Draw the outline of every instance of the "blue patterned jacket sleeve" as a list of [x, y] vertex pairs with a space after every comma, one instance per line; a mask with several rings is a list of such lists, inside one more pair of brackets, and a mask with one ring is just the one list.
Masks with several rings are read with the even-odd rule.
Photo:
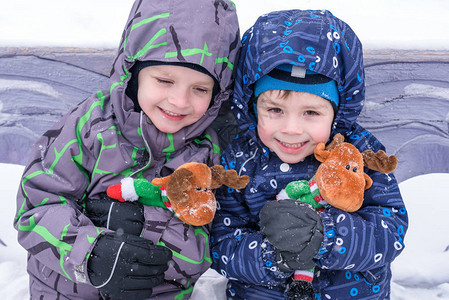
[[[380, 267], [393, 261], [396, 256], [400, 254], [404, 247], [403, 239], [407, 228], [408, 220], [407, 213], [394, 175], [377, 172], [365, 168], [365, 172], [373, 179], [373, 186], [365, 192], [364, 203], [361, 209], [353, 213], [348, 213], [329, 206], [321, 215], [324, 224], [325, 238], [321, 248], [316, 258], [316, 264], [323, 269], [360, 271], [364, 271]], [[365, 143], [376, 152], [384, 147], [372, 136]], [[354, 143], [359, 148], [364, 148], [364, 145], [358, 145]]]
[[[219, 206], [217, 210], [212, 229], [212, 250], [213, 262], [212, 267], [225, 277], [238, 279], [240, 281], [257, 285], [268, 286], [274, 286], [285, 283], [286, 278], [292, 274], [279, 272], [275, 266], [273, 248], [265, 239], [259, 229], [258, 222], [258, 217], [253, 216], [246, 205], [241, 192], [223, 187], [216, 192], [216, 198]], [[222, 156], [222, 164], [227, 167], [229, 161], [235, 161], [232, 153], [226, 157]]]

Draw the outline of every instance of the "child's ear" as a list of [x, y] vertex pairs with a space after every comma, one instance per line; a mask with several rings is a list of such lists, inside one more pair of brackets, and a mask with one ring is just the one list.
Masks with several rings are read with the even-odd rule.
[[317, 160], [321, 162], [324, 162], [328, 157], [330, 153], [329, 151], [325, 150], [325, 144], [321, 142], [316, 147], [314, 151], [314, 154]]
[[362, 174], [364, 175], [366, 184], [365, 185], [365, 190], [369, 189], [372, 185], [373, 182], [371, 178], [365, 173]]

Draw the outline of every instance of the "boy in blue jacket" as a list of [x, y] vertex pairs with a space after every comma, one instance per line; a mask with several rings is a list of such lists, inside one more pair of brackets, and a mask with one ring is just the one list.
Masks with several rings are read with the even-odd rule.
[[404, 247], [403, 239], [408, 225], [407, 213], [394, 175], [364, 169], [373, 180], [373, 186], [365, 192], [364, 203], [360, 210], [350, 213], [329, 206], [322, 212], [317, 212], [307, 205], [299, 205], [293, 200], [274, 201], [278, 193], [291, 181], [312, 179], [320, 163], [312, 155], [317, 143], [330, 141], [338, 132], [362, 152], [370, 148], [375, 152], [386, 149], [372, 134], [355, 122], [363, 106], [365, 89], [362, 44], [350, 27], [327, 11], [312, 11], [290, 10], [269, 13], [260, 17], [244, 35], [242, 52], [238, 66], [232, 109], [239, 125], [240, 133], [223, 153], [222, 164], [228, 169], [236, 169], [239, 175], [247, 174], [252, 179], [245, 190], [219, 189], [216, 196], [219, 204], [212, 231], [213, 268], [229, 279], [227, 294], [229, 299], [286, 299], [294, 270], [315, 267], [312, 296], [306, 288], [296, 292], [296, 299], [388, 299], [390, 295], [391, 263]]

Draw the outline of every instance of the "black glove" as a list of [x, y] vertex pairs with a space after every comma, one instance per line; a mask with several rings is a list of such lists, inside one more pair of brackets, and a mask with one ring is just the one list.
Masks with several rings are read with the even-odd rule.
[[137, 202], [122, 202], [109, 198], [106, 194], [102, 194], [100, 199], [87, 199], [85, 202], [85, 207], [84, 214], [93, 222], [95, 226], [107, 228], [118, 232], [119, 233], [125, 233], [140, 236], [144, 225], [144, 209], [142, 204]]
[[312, 260], [321, 246], [323, 239], [323, 227], [321, 219], [318, 213], [308, 204], [296, 200], [286, 199], [288, 200], [270, 201], [266, 203], [259, 213], [261, 230], [265, 235], [270, 243], [275, 247], [276, 259], [279, 269], [284, 272], [291, 272], [298, 269], [311, 269], [314, 265]]
[[88, 274], [92, 285], [98, 289], [104, 294], [114, 299], [145, 299], [150, 297], [152, 293], [152, 288], [162, 283], [164, 279], [164, 273], [168, 268], [168, 263], [172, 256], [171, 251], [166, 247], [155, 245], [150, 241], [136, 236], [125, 234], [119, 235], [115, 233], [107, 233], [99, 238], [90, 255], [87, 266], [88, 270]]

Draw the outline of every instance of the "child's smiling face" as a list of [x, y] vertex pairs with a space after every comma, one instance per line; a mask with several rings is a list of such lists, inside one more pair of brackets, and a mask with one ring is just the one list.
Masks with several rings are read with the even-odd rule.
[[208, 109], [212, 96], [214, 81], [212, 77], [198, 71], [183, 66], [167, 65], [157, 65], [147, 67], [141, 70], [138, 75], [138, 102], [143, 111], [160, 131], [168, 133], [174, 133], [185, 127], [194, 123], [200, 119]]
[[257, 101], [257, 107], [258, 123], [257, 128], [259, 136], [264, 145], [268, 147], [275, 152], [282, 161], [288, 163], [297, 163], [313, 153], [316, 146], [319, 142], [327, 142], [329, 138], [334, 115], [334, 111], [330, 102], [323, 98], [313, 94], [303, 92], [291, 91], [286, 94], [286, 91], [270, 90], [260, 94]]

